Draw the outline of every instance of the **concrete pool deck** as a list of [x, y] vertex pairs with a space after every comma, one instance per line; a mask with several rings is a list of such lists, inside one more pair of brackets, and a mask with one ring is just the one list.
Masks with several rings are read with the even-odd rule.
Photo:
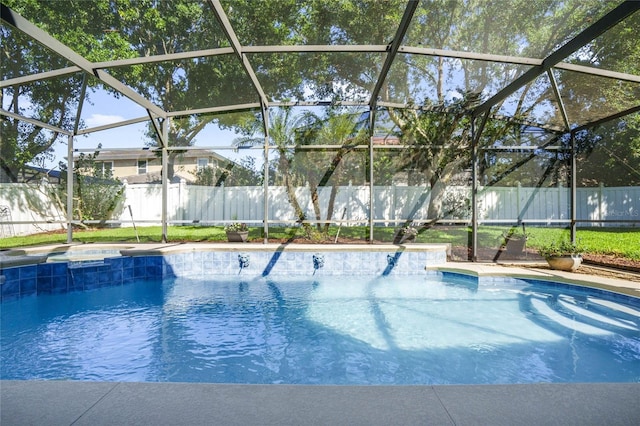
[[24, 425], [322, 425], [538, 425], [635, 425], [640, 417], [640, 383], [590, 384], [469, 385], [436, 386], [325, 386], [140, 383], [42, 381], [1, 381], [0, 422], [3, 426]]
[[[291, 425], [413, 425], [417, 424], [456, 425], [636, 425], [640, 418], [640, 378], [629, 378], [637, 383], [484, 385], [416, 386], [324, 386], [92, 382], [66, 381], [0, 381], [0, 425]], [[628, 280], [553, 271], [531, 262], [519, 266], [479, 263], [450, 263], [432, 269], [482, 276], [509, 276], [556, 280], [615, 291], [640, 297], [640, 283]], [[221, 248], [230, 249], [230, 244], [220, 244]], [[372, 247], [359, 245], [361, 251]], [[237, 250], [248, 247], [242, 244]], [[318, 245], [308, 249], [318, 250]], [[151, 249], [147, 244], [142, 250]]]

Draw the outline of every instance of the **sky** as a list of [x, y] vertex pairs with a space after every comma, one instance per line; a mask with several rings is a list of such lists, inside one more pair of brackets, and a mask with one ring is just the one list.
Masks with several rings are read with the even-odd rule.
[[[136, 118], [147, 117], [146, 111], [141, 107], [126, 98], [117, 99], [106, 92], [90, 94], [91, 103], [85, 103], [81, 116], [85, 128], [93, 128]], [[103, 149], [116, 148], [144, 148], [148, 140], [145, 136], [148, 123], [144, 122], [76, 136], [74, 140], [74, 149], [91, 151], [101, 143]], [[211, 124], [201, 131], [196, 137], [196, 146], [231, 146], [238, 135], [230, 130], [220, 129], [217, 125]], [[53, 168], [57, 166], [59, 161], [63, 161], [67, 155], [66, 137], [61, 137], [54, 147], [54, 159], [46, 161], [45, 168]], [[233, 158], [239, 156], [232, 151], [225, 151], [224, 156]]]

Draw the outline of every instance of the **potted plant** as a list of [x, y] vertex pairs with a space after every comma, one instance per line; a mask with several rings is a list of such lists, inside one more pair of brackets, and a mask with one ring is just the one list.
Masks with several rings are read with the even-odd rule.
[[248, 227], [246, 223], [237, 222], [233, 222], [225, 226], [225, 230], [227, 237], [228, 242], [246, 242], [248, 235]]
[[544, 257], [551, 268], [552, 269], [575, 272], [582, 263], [581, 249], [577, 244], [567, 240], [562, 240], [544, 246], [538, 250], [539, 254]]
[[507, 232], [503, 234], [503, 242], [501, 246], [503, 250], [505, 250], [510, 253], [522, 253], [525, 249], [528, 238], [528, 234], [524, 230], [522, 231], [516, 228], [512, 228]]

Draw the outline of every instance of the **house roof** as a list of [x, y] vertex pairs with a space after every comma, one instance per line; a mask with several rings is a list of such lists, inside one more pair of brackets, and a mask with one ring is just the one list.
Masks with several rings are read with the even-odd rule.
[[[148, 149], [120, 149], [116, 150], [101, 150], [95, 160], [102, 161], [131, 160], [160, 160], [160, 155], [159, 151]], [[186, 159], [213, 157], [220, 161], [232, 161], [227, 158], [210, 150], [185, 150], [179, 154], [179, 158]], [[79, 153], [76, 153], [73, 158], [78, 158]]]

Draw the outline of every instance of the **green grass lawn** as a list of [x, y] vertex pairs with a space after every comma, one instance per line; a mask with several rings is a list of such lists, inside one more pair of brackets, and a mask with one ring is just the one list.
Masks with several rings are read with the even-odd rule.
[[[633, 228], [591, 228], [578, 230], [578, 244], [583, 247], [585, 253], [615, 255], [633, 260], [640, 261], [640, 230]], [[168, 228], [168, 242], [218, 242], [227, 241], [223, 227], [187, 226], [173, 226]], [[74, 242], [95, 243], [116, 243], [121, 242], [136, 243], [136, 233], [133, 228], [106, 228], [93, 230], [74, 230]], [[437, 226], [420, 232], [415, 242], [450, 243], [455, 246], [470, 246], [471, 230], [467, 227], [454, 227]], [[40, 234], [0, 239], [0, 248], [13, 248], [66, 242], [66, 232]], [[531, 227], [526, 230], [529, 235], [527, 248], [536, 249], [552, 242], [569, 237], [568, 230], [556, 228], [537, 228]], [[478, 234], [479, 247], [498, 248], [503, 240], [503, 235], [508, 227], [480, 226]], [[296, 237], [305, 235], [301, 227], [269, 227], [270, 239], [285, 240], [292, 240]], [[137, 231], [140, 242], [161, 242], [162, 227], [139, 227]], [[368, 227], [342, 227], [340, 231], [340, 237], [365, 241], [368, 237]], [[391, 227], [375, 227], [374, 232], [374, 241], [385, 242], [393, 241], [395, 230]], [[263, 228], [250, 228], [249, 239], [255, 241], [263, 241]], [[328, 243], [333, 243], [338, 227], [331, 227], [328, 235], [324, 240]], [[320, 243], [324, 238], [316, 237]]]

